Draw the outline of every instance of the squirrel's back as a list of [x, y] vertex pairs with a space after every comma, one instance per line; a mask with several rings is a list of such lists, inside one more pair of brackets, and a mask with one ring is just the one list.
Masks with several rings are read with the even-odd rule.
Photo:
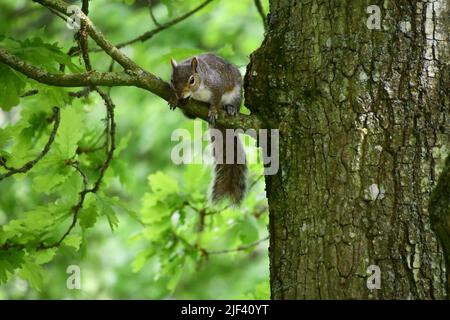
[[[221, 88], [224, 92], [228, 92], [234, 89], [237, 85], [241, 88], [242, 84], [242, 77], [239, 70], [235, 66], [224, 59], [212, 53], [207, 53], [196, 56], [198, 63], [198, 73], [202, 76], [202, 80], [205, 84], [205, 85], [214, 87], [221, 86]], [[186, 59], [179, 64], [191, 65], [191, 59]]]

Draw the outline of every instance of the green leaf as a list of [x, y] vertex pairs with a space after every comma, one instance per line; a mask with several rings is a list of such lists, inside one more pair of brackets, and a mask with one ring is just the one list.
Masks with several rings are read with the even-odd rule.
[[43, 264], [47, 263], [51, 261], [55, 255], [57, 250], [56, 248], [49, 248], [49, 249], [37, 251], [34, 254], [35, 263], [40, 265]]
[[70, 234], [64, 239], [63, 244], [67, 246], [72, 247], [77, 251], [78, 251], [81, 244], [81, 240], [82, 240], [81, 236], [79, 235]]
[[[39, 37], [22, 40], [16, 40], [9, 38], [4, 40], [2, 44], [4, 46], [14, 54], [27, 61], [33, 64], [41, 67], [52, 73], [59, 73], [59, 65], [63, 64], [72, 72], [79, 72], [81, 69], [72, 62], [72, 58], [61, 50], [57, 43], [50, 44], [45, 42]], [[45, 32], [43, 29], [40, 35], [46, 36]]]
[[179, 193], [179, 191], [178, 182], [174, 179], [172, 178], [160, 171], [159, 171], [154, 174], [151, 174], [148, 178], [149, 184], [152, 189], [154, 193], [161, 195], [175, 194]]
[[153, 255], [155, 251], [152, 247], [140, 252], [133, 261], [131, 267], [132, 265], [132, 271], [135, 272], [139, 272], [143, 267], [147, 261], [148, 261], [149, 257]]
[[[55, 194], [62, 195], [61, 201], [71, 206], [79, 200], [79, 193], [82, 189], [83, 179], [79, 173], [72, 167], [64, 166], [60, 172], [68, 172], [63, 175], [67, 178], [52, 192]], [[85, 202], [86, 208], [89, 205]]]
[[[12, 132], [6, 128], [0, 128], [0, 149], [4, 148], [13, 137]], [[1, 149], [0, 151], [1, 153]]]
[[240, 238], [243, 243], [248, 243], [256, 241], [259, 239], [259, 234], [257, 222], [255, 218], [255, 217], [248, 215], [244, 218], [244, 220], [240, 225]]
[[243, 294], [239, 295], [233, 299], [238, 300], [266, 300], [270, 299], [270, 289], [269, 282], [270, 281], [266, 280], [258, 284], [255, 289], [250, 292]]
[[175, 272], [175, 273], [170, 275], [169, 281], [168, 281], [166, 286], [168, 290], [169, 290], [172, 294], [175, 289], [177, 285], [178, 284], [182, 274], [183, 268], [178, 268]]
[[80, 110], [78, 110], [75, 108], [67, 108], [61, 111], [61, 123], [57, 135], [56, 140], [61, 156], [66, 159], [70, 159], [74, 156], [79, 142], [83, 136], [84, 119], [83, 115]]
[[168, 16], [171, 17], [173, 16], [175, 11], [176, 11], [176, 6], [173, 0], [161, 0], [161, 1], [166, 7], [168, 12]]
[[20, 95], [22, 91], [25, 86], [25, 84], [15, 73], [12, 69], [1, 63], [0, 64], [0, 108], [8, 112], [13, 107], [19, 104], [20, 99]]
[[115, 155], [117, 156], [124, 150], [125, 150], [128, 145], [129, 142], [132, 135], [131, 131], [130, 133], [129, 131], [128, 134], [124, 137], [121, 138], [119, 143], [118, 143], [116, 148], [115, 151]]
[[50, 87], [46, 85], [40, 84], [36, 84], [32, 86], [39, 91], [37, 95], [32, 98], [32, 102], [39, 101], [39, 103], [44, 103], [49, 106], [62, 106], [66, 105], [70, 101], [68, 93], [65, 88], [57, 87]]
[[39, 171], [40, 174], [36, 176], [33, 180], [33, 187], [36, 191], [48, 194], [57, 186], [63, 183], [70, 176], [68, 168], [63, 168], [56, 166], [51, 167], [47, 167], [47, 171]]
[[201, 164], [191, 164], [186, 166], [183, 172], [183, 190], [187, 190], [190, 196], [195, 199], [199, 198], [204, 203], [206, 197], [207, 191], [207, 187], [210, 182], [210, 172], [209, 168], [205, 168], [205, 166]]
[[24, 262], [24, 252], [21, 250], [12, 249], [4, 251], [4, 250], [0, 251], [0, 284], [5, 284], [11, 274], [13, 274], [16, 269], [21, 267]]
[[96, 198], [96, 204], [100, 211], [100, 213], [106, 216], [111, 229], [113, 232], [118, 226], [119, 222], [115, 211], [113, 205], [106, 197], [102, 197], [97, 195]]
[[[0, 108], [7, 110], [19, 103], [20, 95], [27, 83], [30, 88], [37, 89], [39, 93], [35, 96], [24, 100], [25, 104], [39, 102], [39, 105], [55, 106], [54, 105], [62, 106], [69, 102], [68, 91], [63, 88], [51, 87], [41, 84], [36, 81], [31, 79], [20, 73], [16, 73], [11, 69], [5, 65], [0, 63]], [[2, 39], [2, 47], [4, 47], [13, 54], [24, 60], [45, 70], [54, 73], [60, 73], [59, 68], [60, 64], [64, 64], [70, 72], [80, 72], [82, 69], [72, 62], [72, 58], [61, 50], [57, 43], [52, 44], [46, 43], [40, 38], [36, 38], [28, 39], [21, 41], [10, 38]], [[47, 36], [43, 29], [40, 35]]]
[[109, 211], [105, 214], [107, 215], [108, 222], [112, 231], [113, 231], [118, 227], [119, 221], [117, 216], [115, 212], [113, 211]]
[[132, 210], [127, 207], [127, 204], [122, 201], [117, 197], [111, 197], [113, 198], [109, 198], [111, 204], [113, 204], [114, 208], [122, 211], [127, 214], [136, 221], [140, 223], [142, 223], [142, 222], [139, 217], [138, 213]]
[[19, 276], [23, 279], [28, 281], [31, 287], [37, 290], [37, 291], [41, 291], [43, 286], [43, 271], [42, 267], [37, 264], [29, 262], [26, 262], [23, 266], [19, 273]]
[[29, 230], [31, 231], [36, 230], [42, 230], [45, 228], [53, 225], [55, 221], [53, 215], [44, 207], [40, 207], [38, 208], [27, 212], [23, 221], [23, 225]]
[[83, 229], [87, 229], [93, 227], [95, 224], [97, 220], [98, 215], [98, 211], [97, 206], [93, 205], [89, 207], [82, 209], [79, 213], [79, 217], [80, 225]]
[[176, 256], [173, 260], [169, 260], [164, 266], [164, 271], [168, 276], [169, 274], [169, 279], [166, 285], [167, 288], [172, 294], [175, 289], [183, 273], [184, 268], [185, 269], [186, 265], [184, 257], [179, 257], [181, 256], [177, 255]]
[[260, 300], [266, 300], [270, 299], [270, 289], [269, 280], [268, 282], [267, 280], [262, 282], [256, 286], [255, 295], [255, 299]]
[[230, 43], [228, 43], [220, 49], [217, 51], [218, 55], [226, 59], [229, 59], [235, 56], [235, 53], [233, 47]]

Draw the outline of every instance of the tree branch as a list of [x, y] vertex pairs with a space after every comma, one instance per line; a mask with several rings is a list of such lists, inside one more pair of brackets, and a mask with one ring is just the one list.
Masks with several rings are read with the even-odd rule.
[[[111, 87], [114, 86], [135, 86], [151, 92], [168, 101], [174, 100], [174, 94], [169, 84], [158, 77], [144, 70], [108, 41], [84, 13], [79, 11], [80, 22], [86, 23], [86, 31], [90, 36], [109, 56], [120, 64], [126, 71], [126, 73], [101, 73], [94, 71], [87, 74], [57, 75], [52, 75], [42, 70], [37, 74], [28, 70], [14, 69], [27, 75], [34, 74], [37, 81], [52, 85], [70, 87], [103, 85]], [[255, 117], [241, 114], [235, 117], [228, 116], [224, 114], [215, 123], [233, 129], [237, 128], [258, 130], [261, 126], [260, 120]], [[202, 119], [207, 120], [208, 111], [207, 104], [191, 100], [186, 105], [178, 107]], [[67, 16], [67, 12], [68, 4], [60, 0], [32, 0], [48, 8], [56, 10]], [[214, 0], [209, 0], [201, 5], [203, 6]], [[201, 10], [200, 6], [193, 10]], [[5, 62], [12, 67], [11, 63]]]
[[91, 187], [90, 192], [96, 193], [100, 186], [105, 173], [109, 166], [113, 158], [114, 152], [116, 148], [116, 141], [115, 137], [116, 131], [115, 115], [114, 112], [115, 106], [110, 96], [97, 88], [96, 91], [101, 96], [104, 101], [106, 107], [107, 119], [107, 131], [109, 142], [109, 149], [106, 143], [107, 148], [106, 149], [106, 158], [99, 170], [99, 177], [92, 188]]
[[[81, 27], [78, 33], [78, 40], [79, 48], [81, 49], [84, 63], [85, 63], [86, 71], [89, 71], [88, 72], [92, 70], [92, 66], [90, 61], [88, 45], [88, 37], [86, 29], [86, 24], [82, 23]], [[89, 10], [89, 0], [83, 0], [82, 5], [82, 11], [87, 17]]]
[[96, 85], [111, 86], [138, 86], [139, 84], [136, 80], [136, 78], [126, 73], [110, 73], [112, 72], [103, 73], [94, 71], [85, 73], [65, 74], [56, 74], [50, 73], [40, 68], [20, 59], [0, 47], [0, 61], [30, 78], [44, 84], [62, 87], [79, 87]]
[[[56, 74], [50, 73], [36, 66], [30, 64], [9, 53], [0, 47], [0, 61], [6, 64], [17, 71], [38, 82], [53, 86], [66, 87], [106, 86], [110, 87], [121, 86], [133, 86], [141, 88], [151, 92], [157, 95], [167, 101], [173, 100], [173, 93], [169, 84], [147, 72], [135, 72], [131, 71], [125, 72], [105, 72], [105, 73], [94, 71], [72, 74]], [[217, 120], [217, 124], [225, 126], [228, 128], [256, 129], [260, 128], [260, 122], [256, 117], [240, 114], [234, 118], [225, 114]], [[191, 100], [186, 105], [179, 107], [202, 119], [206, 120], [208, 113], [207, 104]]]

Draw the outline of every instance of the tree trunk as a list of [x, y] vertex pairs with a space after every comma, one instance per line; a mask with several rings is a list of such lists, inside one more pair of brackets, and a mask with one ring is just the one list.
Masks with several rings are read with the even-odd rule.
[[[433, 228], [428, 208], [430, 195], [442, 171], [449, 148], [449, 90], [450, 86], [449, 49], [449, 7], [446, 0], [430, 2], [401, 0], [379, 1], [341, 1], [271, 0], [268, 30], [262, 46], [252, 56], [246, 78], [246, 104], [268, 127], [280, 129], [280, 169], [276, 175], [266, 176], [266, 188], [270, 211], [270, 252], [271, 294], [274, 299], [448, 299], [448, 267], [443, 247]], [[368, 267], [372, 265], [379, 266], [381, 274], [381, 289], [368, 289]], [[376, 29], [376, 16], [371, 17], [370, 5], [378, 5], [380, 9], [381, 29]], [[441, 196], [449, 198], [449, 192], [444, 190]], [[450, 216], [447, 208], [443, 214]]]

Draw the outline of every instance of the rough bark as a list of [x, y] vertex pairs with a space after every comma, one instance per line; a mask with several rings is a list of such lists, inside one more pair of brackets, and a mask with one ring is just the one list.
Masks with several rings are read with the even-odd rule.
[[[275, 175], [266, 177], [266, 188], [270, 209], [270, 266], [272, 299], [444, 299], [448, 297], [448, 285], [446, 260], [443, 248], [430, 222], [429, 205], [430, 195], [437, 182], [449, 149], [449, 91], [450, 86], [449, 49], [449, 9], [447, 1], [315, 1], [271, 0], [268, 30], [263, 45], [252, 55], [246, 78], [246, 105], [267, 127], [280, 129], [280, 171]], [[371, 4], [381, 7], [382, 30], [369, 30], [365, 24], [369, 16], [366, 10]], [[368, 290], [366, 283], [369, 265], [378, 265], [381, 270], [381, 290]], [[449, 190], [443, 190], [440, 197], [449, 197]]]

